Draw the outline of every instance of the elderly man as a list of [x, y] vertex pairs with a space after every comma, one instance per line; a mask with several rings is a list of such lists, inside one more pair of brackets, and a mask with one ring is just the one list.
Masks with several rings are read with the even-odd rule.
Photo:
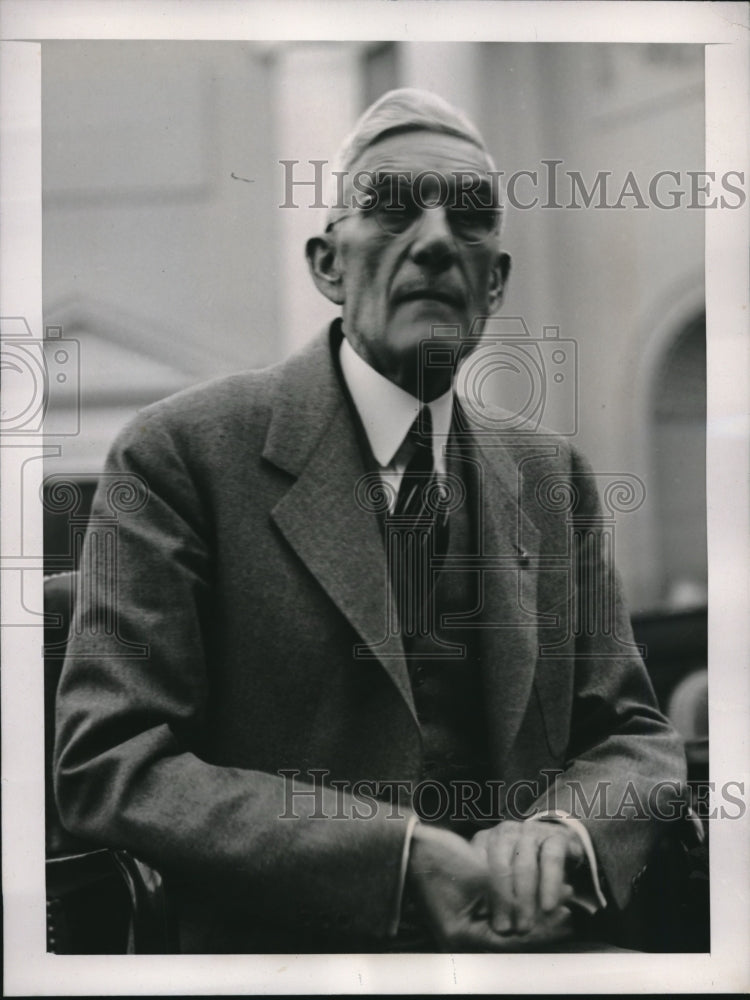
[[[179, 913], [181, 949], [188, 951], [497, 950], [549, 947], [574, 932], [573, 912], [620, 911], [659, 834], [658, 787], [678, 787], [685, 774], [680, 742], [657, 708], [606, 553], [594, 481], [578, 454], [559, 437], [515, 431], [502, 410], [467, 408], [454, 391], [456, 364], [477, 345], [484, 320], [499, 307], [510, 261], [499, 246], [500, 207], [491, 160], [475, 127], [439, 97], [403, 89], [387, 94], [363, 115], [342, 150], [339, 195], [324, 232], [307, 243], [309, 267], [318, 289], [341, 308], [341, 318], [299, 355], [270, 370], [240, 374], [189, 390], [144, 410], [119, 436], [108, 458], [107, 473], [140, 478], [148, 488], [148, 502], [120, 516], [116, 572], [91, 539], [82, 561], [86, 578], [59, 692], [56, 785], [61, 816], [72, 832], [132, 851], [164, 871]], [[122, 641], [146, 645], [147, 656], [122, 657]], [[117, 629], [93, 628], [104, 612], [116, 616]]]

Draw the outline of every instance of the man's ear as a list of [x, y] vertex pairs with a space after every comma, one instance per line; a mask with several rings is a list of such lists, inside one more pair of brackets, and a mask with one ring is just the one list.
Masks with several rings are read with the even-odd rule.
[[490, 306], [493, 311], [500, 307], [503, 298], [505, 286], [510, 272], [511, 264], [511, 259], [509, 254], [501, 251], [498, 254], [493, 266], [490, 278], [489, 299]]
[[308, 240], [305, 249], [308, 265], [314, 282], [319, 291], [335, 304], [342, 305], [344, 301], [344, 296], [342, 276], [337, 264], [337, 251], [334, 239], [324, 235], [313, 237]]

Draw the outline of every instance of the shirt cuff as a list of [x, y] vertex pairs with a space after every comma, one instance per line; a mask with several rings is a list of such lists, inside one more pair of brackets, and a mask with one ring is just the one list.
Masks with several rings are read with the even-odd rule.
[[419, 821], [418, 817], [413, 814], [408, 819], [402, 852], [398, 885], [393, 918], [389, 926], [388, 937], [395, 937], [398, 932], [401, 920], [401, 914], [403, 897], [410, 852], [411, 843], [415, 827]]
[[531, 819], [564, 824], [576, 832], [581, 841], [588, 864], [589, 886], [577, 887], [571, 900], [591, 914], [607, 906], [607, 901], [602, 889], [596, 856], [589, 832], [580, 820], [567, 815], [563, 812], [550, 810], [534, 815]]

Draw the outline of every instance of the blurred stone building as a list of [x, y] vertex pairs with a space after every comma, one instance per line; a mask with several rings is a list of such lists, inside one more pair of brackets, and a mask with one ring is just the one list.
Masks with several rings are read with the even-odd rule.
[[[81, 431], [59, 440], [60, 454], [47, 461], [47, 471], [73, 477], [97, 474], [114, 433], [138, 408], [195, 381], [280, 360], [314, 334], [334, 313], [307, 276], [303, 243], [321, 224], [325, 209], [312, 207], [312, 187], [295, 187], [298, 210], [284, 208], [287, 161], [296, 160], [294, 178], [313, 179], [313, 160], [328, 160], [361, 110], [388, 88], [407, 85], [431, 88], [465, 109], [478, 123], [506, 179], [516, 174], [504, 239], [514, 265], [502, 316], [522, 319], [534, 339], [557, 327], [560, 339], [574, 344], [576, 378], [563, 393], [545, 389], [542, 418], [546, 425], [568, 431], [574, 413], [575, 439], [599, 472], [637, 475], [647, 487], [645, 503], [617, 520], [616, 558], [636, 612], [688, 610], [706, 603], [704, 209], [687, 207], [694, 193], [689, 173], [704, 170], [704, 54], [702, 46], [653, 44], [77, 42], [43, 44], [44, 321], [80, 343]], [[654, 191], [666, 207], [672, 190], [684, 192], [676, 208], [659, 207], [648, 193], [651, 180], [666, 170]], [[490, 389], [500, 401], [524, 388], [498, 379]], [[52, 396], [48, 430], [67, 416]], [[604, 201], [591, 188], [602, 176], [608, 185]]]

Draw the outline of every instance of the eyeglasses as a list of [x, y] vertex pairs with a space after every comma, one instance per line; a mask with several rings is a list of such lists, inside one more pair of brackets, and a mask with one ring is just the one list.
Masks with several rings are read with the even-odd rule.
[[421, 220], [425, 211], [443, 208], [452, 234], [458, 241], [469, 245], [483, 243], [499, 231], [500, 210], [496, 207], [482, 204], [480, 199], [472, 192], [464, 192], [449, 194], [440, 192], [441, 196], [427, 201], [414, 185], [370, 186], [360, 201], [356, 210], [342, 214], [326, 226], [326, 232], [330, 232], [334, 226], [348, 218], [360, 215], [375, 221], [384, 234], [395, 237], [406, 232]]

